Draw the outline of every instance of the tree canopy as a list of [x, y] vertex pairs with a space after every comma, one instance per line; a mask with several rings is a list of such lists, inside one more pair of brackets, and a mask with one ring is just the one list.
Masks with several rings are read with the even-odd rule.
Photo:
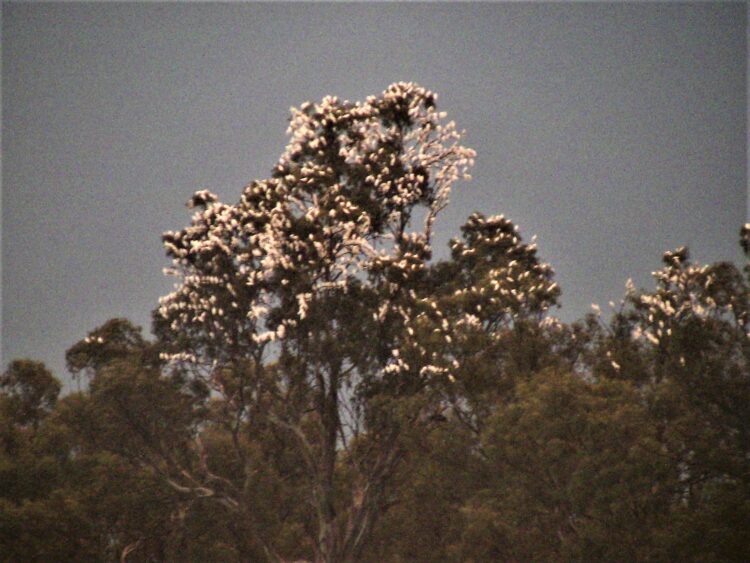
[[[126, 319], [113, 319], [92, 330], [66, 352], [68, 370], [83, 383], [79, 391], [59, 398], [61, 383], [38, 362], [16, 359], [0, 377], [0, 552], [11, 561], [524, 561], [529, 560], [744, 561], [750, 558], [750, 266], [693, 263], [685, 247], [666, 253], [651, 290], [630, 285], [609, 319], [597, 312], [569, 324], [552, 315], [561, 295], [553, 270], [506, 216], [471, 214], [444, 260], [432, 260], [432, 231], [455, 183], [466, 178], [475, 155], [437, 104], [437, 95], [413, 83], [398, 83], [360, 103], [329, 97], [291, 109], [289, 143], [269, 178], [249, 183], [236, 204], [224, 204], [208, 190], [197, 191], [188, 204], [195, 212], [189, 225], [162, 238], [177, 284], [153, 312], [153, 340]], [[749, 254], [750, 224], [740, 232], [740, 245]]]

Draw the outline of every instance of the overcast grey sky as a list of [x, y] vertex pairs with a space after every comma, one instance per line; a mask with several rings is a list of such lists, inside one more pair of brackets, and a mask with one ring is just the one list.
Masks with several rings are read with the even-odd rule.
[[190, 215], [183, 205], [195, 190], [207, 187], [233, 203], [248, 181], [268, 175], [284, 147], [289, 106], [331, 94], [354, 100], [382, 92], [392, 81], [415, 81], [439, 93], [439, 106], [467, 132], [466, 143], [478, 152], [473, 182], [458, 185], [438, 226], [438, 248], [443, 257], [445, 244], [471, 212], [503, 213], [518, 224], [525, 239], [536, 233], [541, 256], [554, 265], [563, 292], [561, 316], [568, 321], [585, 313], [591, 304], [620, 299], [628, 276], [647, 287], [663, 251], [686, 243], [699, 261], [738, 260], [737, 233], [747, 213], [746, 140], [746, 7], [744, 3], [662, 4], [171, 4], [5, 4], [2, 16], [2, 348], [4, 364], [16, 357], [40, 358], [63, 377], [65, 349], [111, 317], [125, 316], [150, 329], [150, 312], [174, 282], [160, 273], [167, 264], [160, 243], [161, 232], [187, 225]]

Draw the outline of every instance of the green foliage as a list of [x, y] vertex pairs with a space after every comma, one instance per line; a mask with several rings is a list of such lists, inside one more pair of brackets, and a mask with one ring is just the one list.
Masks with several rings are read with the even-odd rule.
[[[363, 417], [344, 419], [351, 434], [334, 452], [331, 514], [353, 514], [368, 503], [373, 507], [357, 561], [524, 561], [529, 560], [746, 561], [750, 556], [750, 376], [748, 372], [749, 273], [727, 263], [702, 266], [691, 263], [684, 248], [666, 255], [654, 291], [630, 289], [609, 323], [594, 315], [567, 326], [546, 315], [559, 296], [550, 273], [507, 220], [474, 215], [464, 229], [463, 242], [453, 241], [454, 256], [425, 270], [412, 288], [427, 306], [411, 322], [399, 357], [409, 363], [423, 353], [438, 371], [423, 379], [409, 367], [400, 377], [375, 378], [340, 399]], [[226, 364], [203, 380], [187, 369], [167, 369], [159, 357], [161, 342], [148, 342], [130, 322], [118, 318], [94, 330], [67, 353], [71, 369], [87, 380], [86, 390], [58, 399], [60, 384], [41, 364], [27, 360], [13, 361], [0, 379], [0, 550], [8, 561], [199, 561], [322, 560], [318, 509], [309, 494], [320, 486], [307, 456], [326, 456], [320, 432], [326, 412], [308, 408], [316, 389], [302, 380], [280, 389], [279, 374], [297, 374], [303, 361], [324, 361], [330, 367], [343, 358], [363, 374], [378, 356], [391, 361], [389, 341], [403, 332], [366, 314], [379, 304], [354, 281], [349, 294], [315, 301], [308, 309], [310, 323], [335, 322], [337, 330], [298, 341], [296, 350], [281, 348], [275, 362], [262, 368], [251, 358]], [[538, 298], [520, 299], [509, 291], [538, 293]], [[346, 539], [347, 520], [333, 519]], [[268, 412], [285, 415], [280, 425]]]
[[[576, 561], [749, 561], [750, 553], [750, 265], [692, 263], [685, 247], [666, 253], [653, 290], [630, 288], [610, 320], [593, 313], [569, 325], [549, 315], [561, 296], [552, 270], [506, 217], [471, 214], [445, 261], [430, 263], [432, 227], [454, 181], [463, 176], [474, 157], [426, 89], [402, 82], [360, 104], [331, 98], [293, 110], [289, 143], [270, 179], [249, 184], [237, 205], [225, 205], [207, 190], [194, 194], [192, 225], [163, 239], [181, 282], [154, 313], [156, 340], [148, 341], [127, 319], [112, 319], [67, 350], [67, 365], [84, 390], [57, 399], [62, 385], [41, 363], [16, 359], [0, 377], [0, 558], [4, 561], [391, 561], [395, 562]], [[740, 243], [750, 255], [750, 225], [743, 226]]]
[[657, 526], [668, 499], [662, 489], [670, 478], [670, 466], [659, 450], [658, 440], [634, 389], [626, 383], [610, 381], [588, 383], [570, 373], [541, 372], [530, 381], [519, 385], [514, 399], [493, 414], [481, 439], [486, 458], [484, 486], [466, 505], [467, 523], [464, 558], [477, 561], [490, 559], [515, 560], [644, 560], [653, 555], [653, 548], [642, 530]]
[[28, 360], [17, 360], [12, 362], [8, 368], [0, 377], [0, 390], [4, 393], [0, 406], [4, 418], [22, 426], [31, 425], [36, 426], [47, 412], [53, 407], [61, 388], [60, 384], [41, 363]]

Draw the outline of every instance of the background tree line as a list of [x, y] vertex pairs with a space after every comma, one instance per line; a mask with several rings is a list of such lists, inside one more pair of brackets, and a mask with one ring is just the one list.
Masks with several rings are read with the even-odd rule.
[[[737, 561], [750, 559], [750, 266], [694, 264], [684, 248], [666, 253], [652, 289], [629, 288], [607, 321], [597, 312], [568, 325], [549, 315], [561, 296], [552, 271], [506, 217], [472, 214], [445, 260], [431, 260], [432, 228], [454, 182], [465, 177], [475, 155], [436, 105], [437, 95], [414, 84], [399, 83], [360, 104], [330, 98], [292, 110], [289, 145], [268, 179], [248, 184], [236, 205], [223, 204], [207, 190], [194, 194], [192, 224], [163, 238], [179, 284], [154, 313], [154, 340], [148, 340], [126, 319], [112, 319], [67, 350], [67, 365], [86, 390], [60, 397], [60, 382], [40, 364], [27, 359], [11, 362], [0, 381], [0, 552], [10, 561], [516, 561], [539, 560]], [[750, 251], [750, 226], [743, 227], [740, 242]]]

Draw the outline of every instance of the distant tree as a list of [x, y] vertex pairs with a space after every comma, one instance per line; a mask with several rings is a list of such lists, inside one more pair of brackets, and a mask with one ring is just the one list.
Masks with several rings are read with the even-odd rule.
[[14, 360], [0, 377], [0, 391], [2, 395], [1, 407], [10, 421], [23, 426], [30, 425], [36, 427], [44, 416], [51, 410], [55, 403], [61, 388], [61, 384], [46, 368], [42, 363], [29, 360]]
[[[750, 490], [748, 479], [750, 475], [750, 374], [748, 368], [750, 356], [750, 270], [725, 262], [703, 265], [693, 263], [685, 247], [664, 254], [662, 268], [654, 273], [656, 287], [652, 290], [637, 290], [629, 281], [627, 294], [609, 323], [604, 323], [593, 315], [588, 318], [583, 357], [589, 376], [596, 380], [615, 379], [634, 383], [649, 411], [651, 426], [656, 429], [661, 453], [672, 467], [669, 479], [660, 481], [660, 488], [671, 492], [671, 500], [664, 512], [669, 514], [663, 529], [651, 529], [663, 551], [671, 559], [747, 561], [749, 540], [744, 523], [750, 518]], [[744, 247], [750, 228], [742, 228], [740, 241]]]
[[[3, 449], [0, 453], [0, 553], [9, 561], [152, 561], [179, 560], [242, 561], [264, 559], [264, 554], [244, 522], [228, 511], [217, 510], [217, 503], [196, 491], [175, 489], [168, 481], [177, 472], [181, 477], [206, 470], [195, 447], [196, 439], [212, 452], [212, 462], [222, 464], [221, 445], [223, 437], [205, 429], [212, 423], [204, 403], [205, 395], [162, 373], [154, 344], [143, 339], [140, 328], [123, 319], [113, 319], [73, 346], [67, 355], [87, 378], [84, 390], [53, 401], [57, 395], [47, 393], [53, 407], [40, 409], [34, 425], [16, 416], [21, 410], [7, 407], [18, 402], [18, 385], [0, 388], [0, 421]], [[59, 383], [38, 363], [22, 361], [12, 363], [7, 373], [19, 374], [18, 365], [34, 365], [33, 374], [47, 374], [50, 378], [23, 378], [47, 381], [46, 386], [59, 389]], [[262, 489], [254, 497], [263, 497]]]
[[[149, 349], [141, 333], [141, 329], [126, 319], [116, 318], [108, 321], [103, 325], [90, 332], [87, 337], [73, 345], [66, 353], [66, 362], [68, 370], [76, 377], [87, 376], [89, 380], [103, 367], [117, 360], [133, 359], [135, 355], [146, 353]], [[156, 358], [151, 359], [158, 359], [158, 352]]]
[[[664, 254], [664, 268], [654, 273], [657, 282], [655, 291], [637, 291], [631, 287], [622, 313], [614, 320], [620, 333], [629, 332], [641, 351], [639, 379], [659, 429], [664, 449], [672, 459], [679, 474], [670, 532], [665, 536], [676, 558], [699, 557], [704, 560], [746, 560], [749, 556], [750, 536], [745, 525], [750, 515], [750, 360], [750, 271], [743, 272], [733, 264], [725, 262], [699, 266], [690, 261], [687, 249], [680, 248]], [[618, 367], [633, 364], [627, 357], [620, 358], [610, 354]]]

